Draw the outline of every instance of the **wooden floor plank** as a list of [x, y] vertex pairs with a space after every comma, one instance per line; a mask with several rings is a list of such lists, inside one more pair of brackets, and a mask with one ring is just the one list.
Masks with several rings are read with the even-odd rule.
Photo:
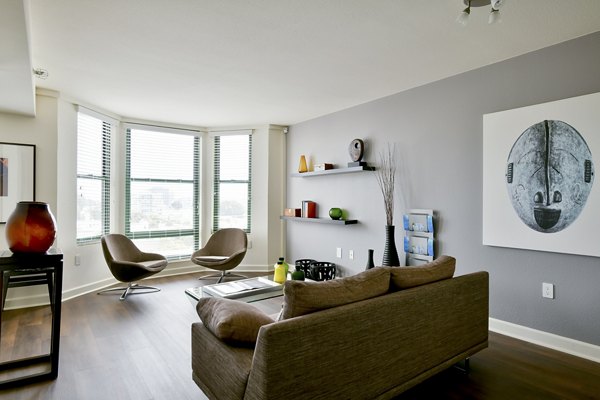
[[[122, 303], [117, 295], [98, 295], [92, 293], [64, 302], [61, 329], [61, 345], [59, 375], [58, 379], [0, 392], [1, 400], [44, 399], [66, 400], [93, 399], [136, 400], [207, 399], [191, 379], [190, 324], [199, 320], [192, 302], [184, 293], [185, 288], [213, 283], [209, 280], [198, 281], [199, 273], [148, 280], [150, 284], [162, 288], [160, 293], [130, 296]], [[435, 399], [545, 399], [600, 399], [600, 364], [561, 353], [494, 333], [490, 333], [490, 347], [471, 358], [471, 373], [466, 375], [455, 369], [444, 371], [398, 397], [398, 400]], [[3, 336], [0, 346], [0, 361], [16, 355], [21, 356], [47, 348], [49, 344], [50, 307], [39, 307], [34, 309], [4, 311], [2, 324]], [[279, 311], [280, 299], [271, 299], [261, 304], [262, 309], [269, 314]]]

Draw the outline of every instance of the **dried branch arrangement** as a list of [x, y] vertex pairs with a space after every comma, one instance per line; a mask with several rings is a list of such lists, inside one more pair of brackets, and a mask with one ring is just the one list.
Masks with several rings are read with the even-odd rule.
[[394, 207], [394, 193], [396, 169], [396, 150], [395, 146], [388, 146], [387, 149], [379, 153], [380, 166], [376, 170], [376, 175], [377, 181], [382, 193], [386, 215], [386, 225], [393, 225]]

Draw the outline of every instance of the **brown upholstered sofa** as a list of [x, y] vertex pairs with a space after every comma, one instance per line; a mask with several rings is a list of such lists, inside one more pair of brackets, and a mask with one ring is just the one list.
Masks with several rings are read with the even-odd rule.
[[[375, 268], [376, 273], [365, 272], [352, 277], [334, 281], [313, 283], [286, 282], [283, 313], [289, 318], [277, 321], [265, 320], [255, 329], [258, 333], [255, 344], [231, 342], [218, 337], [222, 332], [205, 320], [192, 324], [192, 361], [193, 379], [210, 399], [261, 399], [389, 399], [488, 346], [488, 272], [480, 272], [438, 280], [427, 276], [441, 264], [452, 264], [452, 275], [454, 271], [454, 258], [444, 256], [431, 267], [422, 269], [424, 274], [411, 276], [413, 268]], [[303, 302], [302, 293], [315, 298], [315, 285], [330, 285], [329, 299], [341, 293], [341, 298], [351, 298], [373, 288], [361, 289], [365, 282], [382, 281], [382, 274], [388, 278], [385, 294], [321, 310], [306, 310], [306, 302], [298, 317], [289, 301]], [[199, 304], [199, 314], [210, 320], [208, 302], [203, 313]], [[408, 274], [401, 278], [396, 275], [401, 269]]]

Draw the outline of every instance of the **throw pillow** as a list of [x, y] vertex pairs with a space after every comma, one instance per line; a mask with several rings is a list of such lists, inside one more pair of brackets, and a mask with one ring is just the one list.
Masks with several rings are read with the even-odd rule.
[[421, 266], [409, 267], [391, 267], [391, 287], [396, 290], [414, 287], [450, 278], [454, 275], [456, 259], [452, 257], [443, 255], [437, 259]]
[[260, 326], [274, 322], [271, 318], [260, 310], [249, 304], [235, 300], [219, 298], [212, 298], [208, 297], [199, 299], [196, 308], [197, 312], [205, 327], [218, 338], [223, 341], [232, 344], [255, 344]]
[[317, 311], [359, 301], [378, 296], [388, 292], [390, 284], [390, 273], [388, 269], [382, 268], [374, 268], [349, 277], [319, 282], [301, 281], [286, 281], [284, 285], [284, 301], [281, 319], [285, 319], [311, 313]]

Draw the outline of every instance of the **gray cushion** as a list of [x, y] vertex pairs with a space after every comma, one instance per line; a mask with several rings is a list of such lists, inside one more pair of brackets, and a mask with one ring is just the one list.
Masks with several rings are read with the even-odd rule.
[[197, 256], [199, 257], [194, 257], [194, 260], [198, 261], [209, 262], [218, 262], [223, 261], [228, 259], [228, 257], [226, 256]]
[[437, 259], [429, 263], [420, 266], [410, 267], [389, 267], [391, 274], [391, 288], [395, 290], [405, 289], [450, 278], [454, 275], [456, 259], [450, 256], [442, 255]]
[[201, 298], [196, 307], [199, 316], [206, 328], [218, 338], [223, 341], [233, 344], [254, 344], [261, 326], [267, 324], [272, 323], [273, 319], [254, 306], [246, 303], [234, 300], [218, 298]]
[[287, 319], [325, 309], [359, 301], [378, 296], [388, 292], [390, 284], [390, 271], [386, 268], [374, 268], [349, 277], [320, 282], [300, 281], [286, 281], [284, 285], [284, 301], [281, 319]]
[[154, 261], [144, 261], [137, 263], [142, 265], [147, 268], [152, 269], [163, 268], [169, 263], [165, 260], [156, 260]]

